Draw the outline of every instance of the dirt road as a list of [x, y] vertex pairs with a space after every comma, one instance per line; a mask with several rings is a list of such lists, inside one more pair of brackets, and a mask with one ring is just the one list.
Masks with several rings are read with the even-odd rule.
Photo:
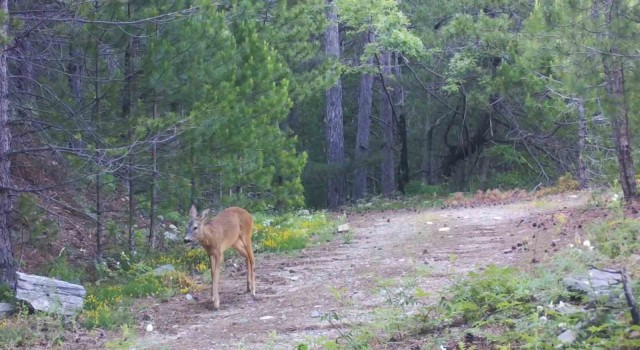
[[489, 264], [526, 264], [543, 259], [555, 247], [553, 230], [535, 232], [534, 223], [544, 215], [560, 210], [576, 208], [585, 204], [588, 194], [569, 195], [565, 194], [536, 201], [508, 205], [446, 210], [380, 212], [350, 215], [348, 219], [353, 237], [337, 237], [333, 242], [289, 255], [262, 254], [257, 256], [258, 300], [243, 293], [245, 288], [244, 266], [227, 266], [221, 281], [221, 310], [213, 311], [207, 310], [208, 287], [195, 295], [197, 300], [187, 300], [184, 295], [177, 296], [168, 302], [152, 304], [145, 312], [141, 328], [150, 322], [154, 327], [153, 332], [146, 332], [137, 339], [136, 349], [292, 349], [297, 344], [320, 336], [335, 337], [339, 332], [322, 316], [334, 312], [351, 320], [365, 320], [367, 312], [384, 302], [385, 297], [376, 286], [383, 280], [417, 275], [419, 269], [428, 269], [428, 273], [419, 275], [418, 287], [433, 294], [441, 290], [455, 278]]

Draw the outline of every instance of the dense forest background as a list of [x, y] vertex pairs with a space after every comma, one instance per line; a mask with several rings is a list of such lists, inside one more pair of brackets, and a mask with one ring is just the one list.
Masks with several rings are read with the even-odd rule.
[[0, 68], [0, 279], [13, 280], [12, 238], [16, 235], [36, 197], [81, 213], [91, 223], [96, 257], [101, 257], [108, 231], [120, 229], [131, 252], [143, 237], [152, 249], [156, 243], [157, 218], [184, 215], [192, 202], [201, 207], [244, 206], [253, 211], [284, 211], [304, 207], [337, 208], [368, 197], [484, 190], [491, 188], [537, 188], [570, 173], [583, 187], [618, 182], [628, 200], [637, 198], [632, 145], [637, 134], [638, 41], [640, 9], [636, 1], [592, 0], [455, 0], [449, 1], [421, 0], [195, 1], [179, 0], [0, 0], [2, 14]]

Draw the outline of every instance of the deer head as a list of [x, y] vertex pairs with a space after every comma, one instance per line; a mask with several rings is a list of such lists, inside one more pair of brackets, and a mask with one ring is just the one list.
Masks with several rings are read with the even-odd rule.
[[198, 217], [197, 210], [194, 205], [192, 205], [189, 212], [190, 220], [187, 226], [187, 233], [184, 239], [184, 242], [187, 243], [194, 241], [199, 241], [202, 234], [201, 227], [208, 215], [210, 210], [206, 208]]

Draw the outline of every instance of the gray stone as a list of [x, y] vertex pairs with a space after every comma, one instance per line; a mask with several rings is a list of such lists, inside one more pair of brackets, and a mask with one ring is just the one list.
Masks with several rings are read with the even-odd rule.
[[588, 300], [592, 307], [597, 303], [604, 303], [610, 306], [616, 306], [623, 303], [623, 288], [620, 274], [616, 273], [612, 273], [595, 269], [590, 269], [587, 276], [575, 276], [564, 278], [562, 282], [566, 289], [575, 293], [587, 296]]
[[165, 231], [163, 235], [166, 240], [173, 241], [178, 241], [179, 239], [179, 237], [177, 233], [169, 231]]
[[561, 342], [560, 347], [563, 345], [567, 345], [572, 344], [576, 340], [578, 335], [577, 331], [570, 329], [568, 329], [562, 333], [558, 336], [558, 340]]
[[158, 276], [163, 275], [170, 272], [174, 272], [175, 271], [175, 267], [174, 266], [170, 264], [166, 264], [158, 267], [153, 270], [154, 275]]
[[83, 286], [41, 276], [27, 274], [16, 272], [17, 281], [16, 288], [16, 299], [24, 301], [34, 310], [60, 314], [65, 315], [72, 315], [82, 310], [86, 291]]
[[300, 210], [296, 213], [299, 216], [309, 216], [310, 214], [310, 212], [308, 210], [304, 209]]
[[568, 303], [561, 302], [556, 306], [555, 305], [554, 309], [563, 315], [570, 315], [578, 313], [586, 313], [587, 311], [585, 308], [573, 305]]
[[348, 232], [349, 230], [349, 224], [345, 223], [346, 224], [339, 225], [337, 229], [338, 234], [339, 233]]
[[314, 318], [318, 318], [322, 316], [322, 315], [319, 311], [315, 310], [311, 312], [310, 317]]
[[0, 303], [0, 319], [2, 319], [6, 318], [11, 315], [15, 312], [15, 308], [12, 304], [4, 302]]

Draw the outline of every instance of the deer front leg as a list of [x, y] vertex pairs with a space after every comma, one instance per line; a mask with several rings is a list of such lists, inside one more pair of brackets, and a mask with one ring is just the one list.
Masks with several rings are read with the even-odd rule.
[[212, 301], [214, 309], [218, 310], [220, 305], [219, 286], [219, 278], [222, 265], [222, 258], [221, 254], [214, 256], [210, 256], [211, 264], [212, 283], [211, 296]]

